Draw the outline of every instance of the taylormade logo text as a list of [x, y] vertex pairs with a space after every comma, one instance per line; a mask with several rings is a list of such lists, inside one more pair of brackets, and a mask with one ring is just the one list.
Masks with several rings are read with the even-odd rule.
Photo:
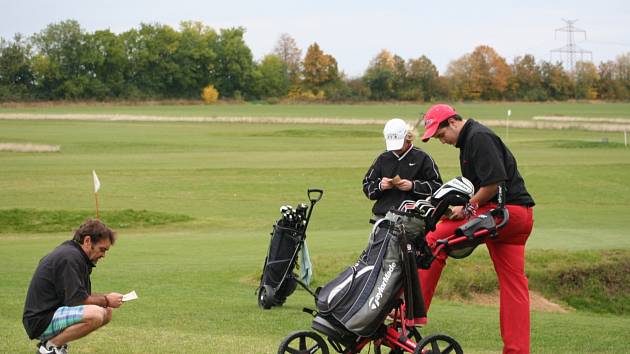
[[382, 283], [378, 286], [376, 295], [369, 299], [369, 303], [370, 309], [373, 310], [380, 306], [380, 302], [379, 302], [383, 295], [383, 293], [390, 279], [392, 274], [396, 267], [396, 263], [394, 262], [389, 265], [387, 272], [386, 272], [383, 277]]

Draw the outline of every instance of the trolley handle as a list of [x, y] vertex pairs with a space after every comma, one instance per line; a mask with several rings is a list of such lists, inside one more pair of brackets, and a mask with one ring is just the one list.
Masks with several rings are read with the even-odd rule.
[[322, 198], [323, 194], [323, 190], [321, 189], [314, 188], [311, 188], [307, 189], [307, 194], [309, 198], [310, 202], [310, 205], [306, 219], [306, 222], [304, 226], [304, 231], [306, 230], [310, 221], [310, 218], [313, 211], [314, 205]]
[[323, 194], [323, 190], [314, 188], [315, 189], [308, 189], [307, 192], [308, 197], [312, 204], [316, 203], [317, 202], [322, 198]]
[[503, 227], [508, 223], [509, 219], [509, 212], [507, 208], [505, 207], [500, 207], [492, 210], [491, 213], [492, 216], [496, 216], [500, 218], [501, 222], [495, 226], [497, 227], [495, 228], [499, 229]]

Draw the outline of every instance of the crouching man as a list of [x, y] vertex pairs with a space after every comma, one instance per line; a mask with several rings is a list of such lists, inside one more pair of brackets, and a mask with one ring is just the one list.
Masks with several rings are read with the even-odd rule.
[[123, 295], [119, 293], [92, 294], [90, 275], [97, 262], [101, 259], [115, 242], [115, 233], [98, 220], [89, 219], [77, 229], [72, 240], [65, 241], [50, 253], [41, 259], [32, 278], [25, 301], [23, 323], [29, 338], [40, 340], [37, 353], [44, 354], [67, 354], [67, 343], [83, 337], [105, 325], [112, 319], [112, 308], [121, 307]]

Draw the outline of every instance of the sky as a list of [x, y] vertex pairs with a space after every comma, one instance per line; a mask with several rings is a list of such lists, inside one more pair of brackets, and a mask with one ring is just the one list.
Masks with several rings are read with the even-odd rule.
[[[304, 55], [309, 45], [317, 41], [322, 50], [336, 58], [340, 69], [350, 78], [363, 75], [370, 62], [384, 48], [406, 60], [426, 56], [435, 64], [440, 73], [444, 73], [451, 61], [471, 52], [479, 45], [490, 45], [511, 64], [516, 56], [531, 54], [538, 60], [566, 61], [567, 57], [550, 51], [567, 46], [567, 33], [554, 31], [567, 25], [564, 20], [577, 20], [573, 26], [586, 32], [575, 33], [575, 44], [580, 48], [592, 52], [593, 63], [615, 59], [619, 55], [630, 52], [630, 0], [573, 1], [555, 0], [524, 0], [458, 1], [364, 0], [225, 0], [221, 1], [207, 0], [125, 0], [0, 0], [0, 37], [10, 41], [16, 33], [28, 36], [41, 31], [48, 25], [70, 19], [77, 20], [84, 30], [90, 32], [106, 29], [118, 34], [138, 27], [142, 23], [160, 23], [177, 29], [181, 21], [200, 21], [216, 30], [233, 27], [246, 28], [245, 41], [257, 61], [272, 52], [281, 34], [286, 33], [293, 37]], [[583, 59], [591, 59], [589, 54]]]

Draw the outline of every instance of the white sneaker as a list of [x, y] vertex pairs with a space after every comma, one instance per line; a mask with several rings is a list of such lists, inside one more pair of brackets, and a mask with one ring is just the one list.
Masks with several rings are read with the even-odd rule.
[[36, 354], [66, 354], [68, 353], [67, 348], [67, 344], [64, 345], [60, 347], [58, 347], [54, 345], [48, 341], [44, 342], [40, 342], [39, 345], [38, 350]]

